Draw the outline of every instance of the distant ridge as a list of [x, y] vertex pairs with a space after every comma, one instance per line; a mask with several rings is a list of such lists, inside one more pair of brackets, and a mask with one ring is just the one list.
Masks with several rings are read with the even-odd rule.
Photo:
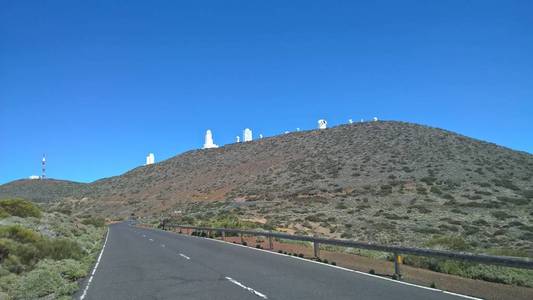
[[39, 179], [20, 179], [0, 186], [0, 199], [10, 197], [28, 199], [37, 202], [46, 202], [57, 201], [81, 193], [86, 184], [66, 180], [48, 179], [41, 180]]

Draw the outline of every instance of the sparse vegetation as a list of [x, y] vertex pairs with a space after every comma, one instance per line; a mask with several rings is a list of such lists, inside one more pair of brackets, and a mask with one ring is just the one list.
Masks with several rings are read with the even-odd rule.
[[19, 199], [4, 199], [0, 201], [0, 217], [16, 216], [23, 218], [30, 217], [41, 218], [41, 209], [31, 202], [25, 200]]
[[[8, 201], [0, 201], [12, 217], [6, 217], [0, 227], [0, 292], [7, 294], [12, 299], [35, 299], [47, 296], [55, 298], [67, 297], [75, 292], [78, 288], [77, 280], [87, 275], [96, 255], [99, 250], [105, 229], [91, 224], [84, 224], [66, 215], [59, 213], [44, 213], [34, 204], [22, 200]], [[42, 228], [46, 231], [41, 231], [37, 228]]]
[[[41, 195], [49, 192], [59, 196], [50, 206], [75, 215], [81, 210], [91, 212], [96, 217], [115, 212], [117, 203], [123, 203], [129, 213], [158, 219], [161, 214], [170, 216], [172, 222], [200, 226], [272, 230], [305, 235], [319, 234], [325, 237], [350, 239], [381, 244], [397, 244], [422, 247], [434, 238], [453, 235], [462, 238], [469, 247], [468, 251], [481, 252], [488, 248], [503, 247], [514, 248], [533, 253], [533, 193], [531, 183], [533, 156], [464, 137], [447, 131], [403, 122], [375, 122], [336, 127], [320, 132], [302, 132], [288, 139], [286, 135], [218, 149], [224, 156], [210, 156], [204, 151], [191, 151], [162, 162], [155, 168], [137, 168], [121, 176], [105, 179], [89, 184], [78, 184], [50, 181], [20, 181], [0, 186], [0, 196]], [[83, 226], [102, 224], [86, 215]], [[443, 244], [430, 246], [446, 248], [450, 245]]]

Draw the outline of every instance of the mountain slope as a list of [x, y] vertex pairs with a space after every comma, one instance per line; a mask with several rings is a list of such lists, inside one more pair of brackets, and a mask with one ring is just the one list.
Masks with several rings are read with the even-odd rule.
[[71, 197], [76, 194], [80, 194], [86, 184], [71, 181], [51, 179], [39, 180], [21, 179], [0, 186], [0, 199], [10, 197], [28, 199], [37, 202], [52, 202], [69, 197]]
[[[127, 215], [133, 212], [139, 215], [168, 215], [175, 211], [182, 211], [199, 219], [220, 215], [235, 213], [243, 217], [292, 231], [317, 232], [330, 236], [352, 237], [364, 240], [383, 242], [418, 241], [423, 234], [445, 233], [477, 236], [475, 241], [493, 245], [511, 242], [520, 247], [531, 249], [533, 209], [533, 155], [516, 151], [442, 130], [409, 123], [380, 121], [344, 125], [329, 129], [297, 132], [251, 142], [229, 145], [216, 149], [190, 151], [154, 165], [139, 167], [119, 176], [104, 179], [73, 189], [71, 193], [62, 197], [71, 199], [63, 204], [72, 206], [73, 210], [108, 215]], [[3, 195], [9, 194], [3, 186]]]

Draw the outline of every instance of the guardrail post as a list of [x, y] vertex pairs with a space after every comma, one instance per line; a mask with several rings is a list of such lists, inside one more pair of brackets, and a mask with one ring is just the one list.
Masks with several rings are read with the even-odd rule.
[[241, 232], [240, 234], [240, 241], [242, 245], [244, 241], [243, 237], [243, 235]]
[[314, 256], [315, 258], [319, 258], [320, 251], [319, 246], [320, 248], [320, 244], [315, 240], [316, 241], [313, 241]]
[[395, 274], [394, 274], [397, 280], [401, 280], [401, 274], [400, 265], [402, 262], [402, 257], [397, 253], [395, 253], [393, 254], [394, 258], [394, 269]]
[[272, 250], [274, 249], [273, 242], [273, 238], [270, 234], [268, 237], [269, 243], [269, 249]]
[[221, 232], [222, 240], [225, 241], [225, 232], [223, 229]]

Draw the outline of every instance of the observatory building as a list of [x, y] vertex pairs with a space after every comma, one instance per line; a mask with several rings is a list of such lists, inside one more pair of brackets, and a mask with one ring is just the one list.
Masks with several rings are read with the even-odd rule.
[[144, 165], [149, 165], [154, 164], [155, 160], [155, 157], [153, 153], [149, 153], [147, 157], [146, 158], [146, 164]]
[[250, 128], [245, 128], [247, 129], [244, 129], [243, 136], [243, 141], [246, 142], [252, 141], [253, 137], [252, 136], [252, 130], [248, 129]]
[[212, 133], [209, 129], [206, 131], [204, 144], [203, 149], [216, 148], [218, 148], [218, 145], [214, 144], [213, 139]]
[[323, 119], [319, 119], [321, 120], [318, 120], [318, 125], [319, 129], [326, 129], [327, 127], [327, 121]]

